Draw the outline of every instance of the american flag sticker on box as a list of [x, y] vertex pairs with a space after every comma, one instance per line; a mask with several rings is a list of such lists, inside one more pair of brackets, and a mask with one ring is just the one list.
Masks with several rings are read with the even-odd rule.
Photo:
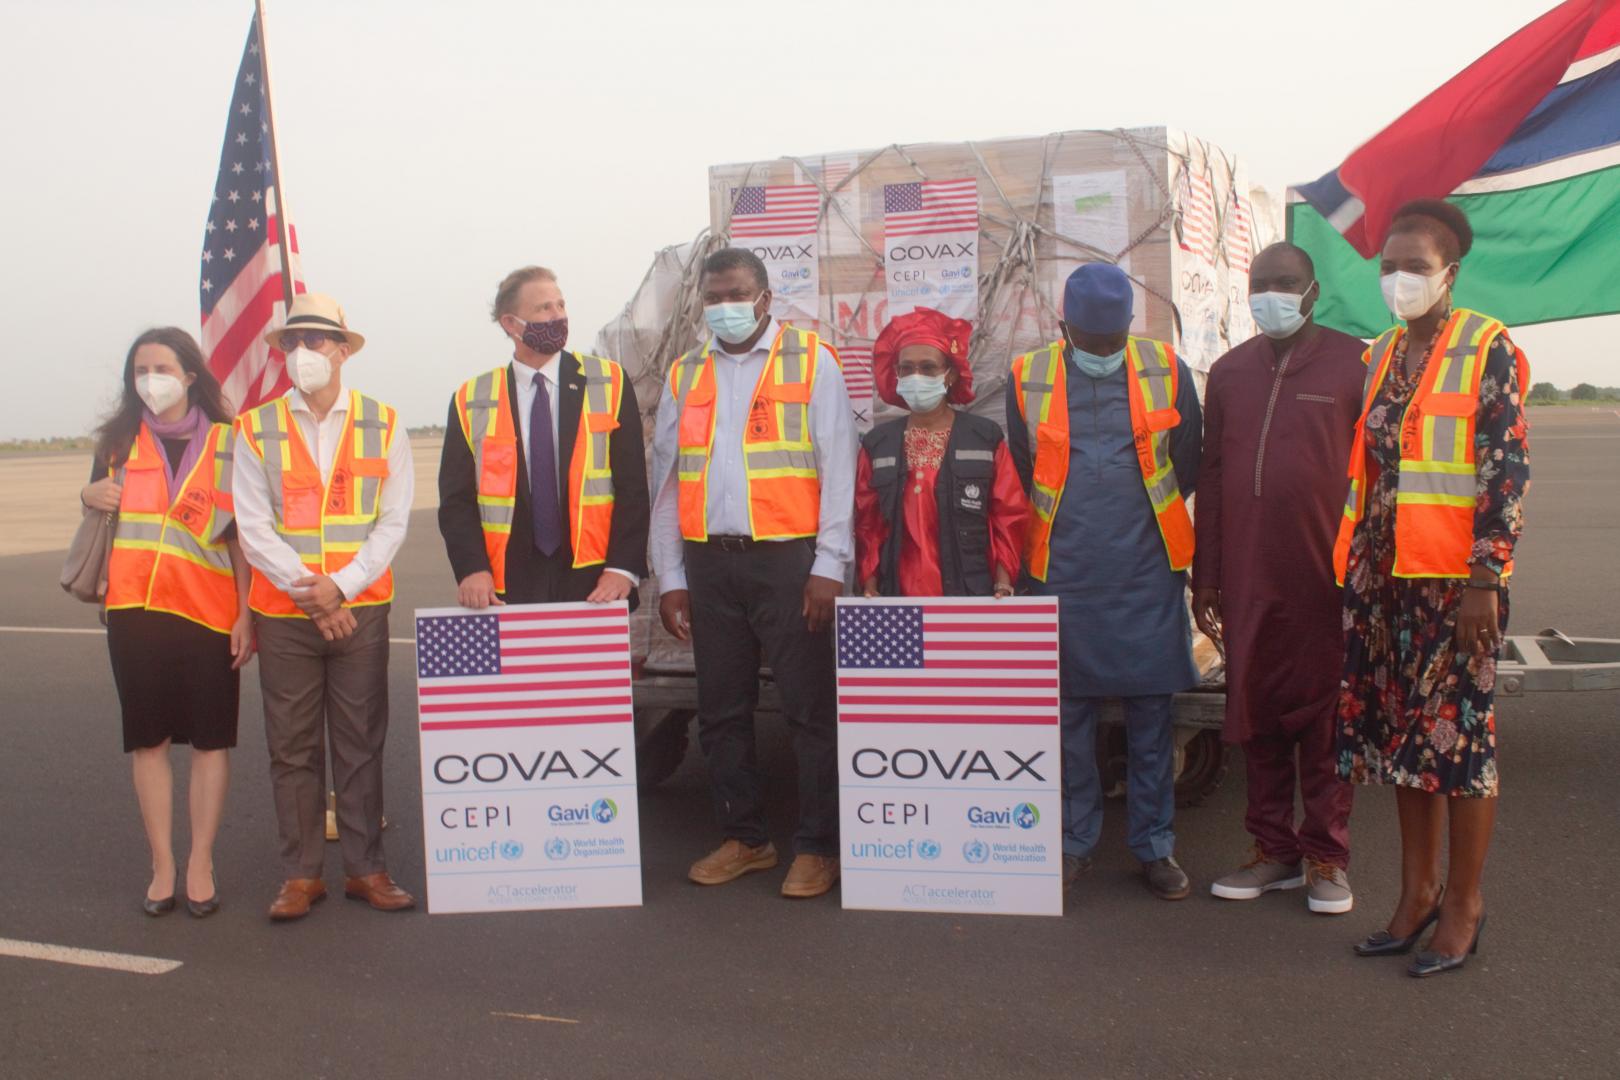
[[836, 626], [843, 906], [848, 908], [1045, 915], [1061, 915], [1061, 822], [1058, 615], [1054, 598], [845, 598], [838, 600]]
[[640, 905], [641, 885], [628, 606], [619, 604], [511, 605], [476, 612], [461, 608], [417, 609], [416, 630], [424, 843], [429, 910], [433, 913]]

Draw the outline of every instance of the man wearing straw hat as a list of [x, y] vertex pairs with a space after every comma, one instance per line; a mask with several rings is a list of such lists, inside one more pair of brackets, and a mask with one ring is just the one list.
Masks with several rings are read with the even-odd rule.
[[415, 484], [409, 443], [394, 409], [343, 385], [342, 370], [366, 340], [348, 327], [340, 306], [326, 295], [296, 296], [285, 324], [266, 335], [267, 344], [284, 352], [293, 390], [239, 417], [236, 506], [242, 547], [253, 569], [249, 598], [260, 650], [260, 673], [284, 882], [268, 912], [272, 920], [301, 919], [324, 895], [325, 756], [330, 743], [346, 895], [388, 912], [412, 907], [415, 900], [387, 875], [382, 842], [382, 754], [387, 727], [388, 613], [394, 590], [390, 565], [404, 539]]

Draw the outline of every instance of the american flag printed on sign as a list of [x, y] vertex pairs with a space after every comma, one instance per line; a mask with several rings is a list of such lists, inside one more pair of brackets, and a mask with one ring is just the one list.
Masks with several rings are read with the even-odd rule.
[[884, 217], [885, 239], [892, 240], [907, 237], [978, 230], [978, 197], [976, 179], [922, 181], [884, 185]]
[[841, 346], [838, 351], [842, 364], [842, 371], [857, 425], [866, 428], [870, 427], [872, 418], [874, 383], [872, 368], [872, 350], [869, 344]]
[[790, 185], [749, 186], [735, 189], [730, 230], [731, 238], [800, 236], [816, 233], [820, 209], [820, 192], [814, 184]]
[[1206, 261], [1214, 263], [1216, 252], [1217, 227], [1213, 186], [1208, 176], [1189, 169], [1183, 173], [1180, 246], [1184, 250], [1200, 256]]
[[[199, 282], [202, 325], [201, 348], [230, 401], [242, 411], [283, 393], [290, 386], [281, 352], [271, 350], [263, 340], [264, 333], [286, 315], [279, 222], [280, 185], [275, 168], [258, 17], [252, 23], [237, 74], [213, 197], [206, 223]], [[292, 251], [290, 266], [295, 294], [305, 292], [295, 236], [288, 225]]]
[[626, 604], [592, 605], [588, 611], [571, 604], [556, 610], [423, 615], [417, 618], [418, 685], [422, 731], [622, 722], [632, 720], [630, 647]]
[[990, 604], [968, 604], [954, 598], [918, 598], [901, 603], [841, 602], [837, 610], [837, 691], [840, 723], [1057, 724], [1059, 691], [1058, 620], [1055, 600], [1047, 598], [1009, 599]]

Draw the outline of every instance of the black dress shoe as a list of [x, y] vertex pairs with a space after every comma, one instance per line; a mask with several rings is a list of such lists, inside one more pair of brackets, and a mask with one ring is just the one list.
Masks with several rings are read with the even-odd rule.
[[153, 900], [143, 896], [142, 907], [147, 916], [156, 917], [166, 915], [174, 911], [176, 904], [175, 897], [173, 895], [160, 900]]
[[1452, 956], [1430, 951], [1420, 951], [1406, 971], [1411, 977], [1421, 978], [1461, 969], [1466, 963], [1469, 957], [1477, 951], [1481, 934], [1485, 923], [1485, 915], [1482, 913], [1472, 942], [1466, 954]]
[[188, 897], [187, 902], [188, 911], [193, 917], [204, 918], [217, 912], [220, 907], [220, 896], [216, 885], [215, 894], [208, 899], [200, 901], [194, 900]]
[[1403, 955], [1411, 951], [1426, 929], [1438, 920], [1440, 913], [1440, 900], [1437, 899], [1435, 906], [1409, 935], [1398, 938], [1390, 934], [1387, 929], [1379, 931], [1367, 937], [1364, 941], [1353, 945], [1354, 952], [1360, 957], [1375, 957], [1397, 955]]

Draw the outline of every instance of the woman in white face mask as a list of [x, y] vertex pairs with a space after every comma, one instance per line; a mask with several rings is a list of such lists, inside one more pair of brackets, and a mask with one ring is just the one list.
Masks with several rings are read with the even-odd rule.
[[1017, 577], [1030, 510], [998, 424], [952, 408], [974, 400], [968, 356], [971, 324], [922, 307], [888, 322], [873, 347], [873, 381], [882, 400], [909, 411], [909, 415], [877, 425], [862, 440], [856, 487], [856, 537], [858, 576], [865, 596], [1011, 595]]
[[[1344, 590], [1346, 646], [1337, 734], [1340, 774], [1352, 782], [1395, 786], [1402, 839], [1402, 894], [1385, 928], [1355, 947], [1360, 956], [1406, 954], [1431, 924], [1437, 928], [1408, 971], [1419, 978], [1460, 968], [1478, 943], [1485, 919], [1481, 877], [1495, 818], [1498, 780], [1493, 702], [1497, 659], [1508, 617], [1507, 581], [1522, 524], [1521, 501], [1529, 482], [1527, 427], [1520, 394], [1529, 384], [1528, 364], [1500, 322], [1452, 302], [1460, 262], [1472, 244], [1472, 230], [1463, 211], [1448, 203], [1422, 200], [1397, 210], [1382, 252], [1382, 288], [1398, 324], [1378, 337], [1365, 354], [1370, 376], [1351, 454], [1351, 490], [1334, 555]], [[1448, 865], [1442, 867], [1442, 837], [1449, 837]]]
[[232, 493], [232, 411], [193, 338], [173, 327], [146, 331], [129, 348], [120, 404], [98, 429], [94, 470], [80, 498], [87, 511], [117, 514], [104, 608], [109, 651], [122, 709], [124, 750], [132, 756], [134, 784], [151, 852], [152, 876], [141, 903], [148, 916], [164, 915], [175, 909], [177, 865], [172, 845], [173, 781], [169, 758], [170, 743], [190, 743], [190, 851], [184, 884], [190, 913], [203, 918], [219, 908], [211, 853], [222, 815], [228, 779], [228, 752], [237, 739], [239, 670], [253, 656], [253, 634], [246, 598], [250, 575], [235, 536]]

